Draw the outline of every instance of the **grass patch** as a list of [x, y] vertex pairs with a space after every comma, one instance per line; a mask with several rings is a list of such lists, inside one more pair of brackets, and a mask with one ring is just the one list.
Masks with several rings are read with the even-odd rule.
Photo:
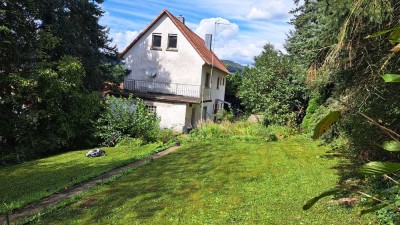
[[115, 147], [103, 148], [107, 153], [107, 157], [91, 158], [84, 157], [88, 150], [75, 151], [11, 166], [4, 167], [0, 168], [0, 175], [1, 179], [0, 188], [0, 203], [4, 203], [0, 207], [0, 212], [5, 210], [9, 211], [13, 209], [18, 208], [52, 194], [60, 190], [69, 188], [73, 185], [95, 177], [108, 171], [144, 157], [161, 150], [159, 143], [139, 146], [134, 143], [126, 143]]
[[327, 203], [328, 198], [320, 202], [308, 211], [303, 211], [302, 206], [310, 198], [336, 185], [338, 177], [333, 168], [340, 162], [334, 158], [323, 157], [328, 149], [306, 140], [291, 140], [268, 142], [257, 140], [244, 142], [240, 140], [204, 142], [193, 142], [181, 147], [178, 151], [133, 170], [120, 179], [103, 185], [73, 204], [40, 218], [36, 222], [43, 224], [223, 224], [231, 223], [246, 224], [367, 224], [372, 221], [371, 215], [359, 217], [355, 208], [345, 208]]
[[260, 140], [271, 141], [282, 140], [287, 138], [295, 133], [295, 131], [289, 128], [280, 126], [270, 126], [266, 127], [260, 123], [253, 123], [245, 121], [238, 121], [233, 123], [228, 121], [224, 121], [221, 123], [208, 122], [203, 125], [202, 129], [198, 128], [190, 133], [188, 141], [202, 141], [206, 140], [227, 139], [232, 139], [234, 140], [239, 139], [248, 141], [253, 140]]

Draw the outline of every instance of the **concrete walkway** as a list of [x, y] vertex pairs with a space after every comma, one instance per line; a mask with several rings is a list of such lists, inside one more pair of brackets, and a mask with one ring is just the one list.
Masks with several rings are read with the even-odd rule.
[[[37, 202], [28, 205], [22, 208], [16, 210], [8, 216], [11, 224], [16, 220], [20, 219], [24, 217], [32, 216], [42, 211], [47, 207], [54, 206], [63, 200], [77, 195], [82, 193], [86, 190], [107, 179], [129, 168], [136, 167], [145, 164], [151, 160], [159, 158], [172, 152], [176, 150], [180, 146], [174, 146], [160, 152], [118, 168], [114, 169], [88, 181], [76, 185], [66, 190], [61, 191], [53, 194]], [[4, 215], [0, 216], [0, 224], [6, 223], [5, 219], [6, 219]]]

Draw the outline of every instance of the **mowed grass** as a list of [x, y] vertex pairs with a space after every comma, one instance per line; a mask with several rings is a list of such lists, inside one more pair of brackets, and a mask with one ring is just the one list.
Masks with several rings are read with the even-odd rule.
[[151, 144], [137, 147], [129, 147], [125, 146], [110, 148], [102, 148], [106, 151], [107, 156], [95, 158], [88, 158], [84, 156], [89, 150], [83, 150], [70, 152], [50, 157], [32, 161], [16, 165], [0, 168], [0, 203], [5, 203], [0, 206], [4, 209], [6, 205], [10, 208], [18, 208], [32, 202], [40, 199], [63, 189], [69, 188], [73, 185], [97, 176], [110, 170], [149, 155], [160, 145], [158, 144]]
[[48, 214], [35, 222], [42, 224], [369, 224], [370, 216], [359, 217], [356, 209], [346, 208], [326, 202], [330, 199], [323, 200], [308, 211], [302, 211], [302, 205], [309, 199], [323, 191], [335, 186], [338, 178], [333, 167], [337, 166], [339, 160], [323, 157], [328, 149], [306, 140], [290, 140], [275, 142], [254, 141], [250, 142], [220, 140], [213, 142], [198, 142], [185, 145], [175, 152], [146, 165], [140, 167], [118, 180], [103, 185], [94, 190], [82, 199], [66, 207]]

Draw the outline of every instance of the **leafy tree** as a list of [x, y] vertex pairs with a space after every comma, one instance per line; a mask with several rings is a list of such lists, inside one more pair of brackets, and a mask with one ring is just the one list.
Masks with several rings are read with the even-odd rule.
[[99, 111], [101, 97], [100, 93], [103, 82], [107, 80], [113, 80], [109, 73], [114, 69], [110, 65], [116, 58], [117, 54], [114, 48], [110, 47], [106, 29], [97, 23], [102, 13], [100, 6], [101, 0], [94, 1], [56, 0], [0, 0], [0, 7], [0, 143], [3, 156], [11, 152], [24, 154], [29, 157], [41, 153], [90, 144], [93, 128], [92, 123]]
[[266, 124], [290, 125], [295, 126], [301, 119], [305, 111], [305, 107], [307, 96], [307, 91], [304, 85], [304, 73], [301, 73], [299, 68], [295, 65], [289, 56], [283, 54], [274, 48], [271, 44], [266, 44], [261, 54], [255, 58], [255, 62], [254, 67], [245, 70], [241, 86], [240, 84], [238, 94], [247, 110], [253, 113], [264, 113]]

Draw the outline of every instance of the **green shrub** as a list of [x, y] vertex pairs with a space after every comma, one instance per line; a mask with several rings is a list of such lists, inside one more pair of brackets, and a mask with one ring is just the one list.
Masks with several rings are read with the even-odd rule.
[[120, 138], [120, 139], [117, 144], [116, 147], [137, 147], [143, 145], [143, 140], [136, 138], [128, 137], [127, 136]]
[[216, 115], [217, 118], [222, 121], [227, 121], [225, 120], [232, 122], [235, 118], [235, 116], [231, 107], [229, 105], [229, 109], [228, 110], [224, 109], [220, 110]]
[[306, 110], [306, 114], [304, 118], [303, 119], [301, 126], [304, 131], [309, 132], [310, 132], [313, 127], [315, 127], [315, 124], [312, 124], [312, 122], [314, 114], [318, 109], [321, 105], [321, 99], [318, 95], [318, 97], [312, 97], [308, 103], [307, 109]]
[[165, 144], [166, 143], [174, 141], [176, 141], [179, 135], [178, 133], [173, 131], [174, 130], [168, 129], [161, 129], [158, 135], [157, 140]]
[[106, 102], [105, 110], [101, 114], [97, 122], [97, 136], [103, 140], [103, 144], [109, 146], [113, 146], [120, 141], [120, 139], [124, 137], [139, 138], [147, 142], [154, 141], [157, 139], [159, 132], [159, 120], [154, 112], [148, 111], [145, 106], [143, 100], [137, 98], [134, 102], [131, 96], [124, 98], [117, 98], [113, 96], [108, 96]]
[[228, 139], [242, 139], [246, 141], [251, 140], [260, 140], [273, 141], [286, 139], [296, 133], [294, 129], [286, 127], [280, 126], [272, 126], [265, 127], [263, 124], [244, 121], [238, 121], [233, 123], [228, 121], [224, 121], [219, 124], [211, 122], [204, 123], [202, 129], [198, 128], [192, 131], [189, 136], [189, 141], [200, 140]]

